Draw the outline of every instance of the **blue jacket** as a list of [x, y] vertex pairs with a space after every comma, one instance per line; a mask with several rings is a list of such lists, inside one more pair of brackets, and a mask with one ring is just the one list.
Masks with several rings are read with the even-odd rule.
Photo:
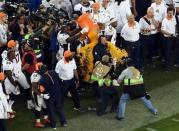
[[42, 0], [27, 0], [28, 4], [28, 8], [29, 8], [31, 12], [34, 11], [36, 11], [42, 3]]
[[50, 99], [48, 100], [57, 101], [62, 100], [63, 92], [61, 85], [61, 82], [58, 75], [55, 71], [51, 70], [53, 71], [48, 71], [48, 74], [44, 74], [40, 80], [39, 84], [44, 86], [45, 88], [45, 93], [49, 93], [50, 97]]

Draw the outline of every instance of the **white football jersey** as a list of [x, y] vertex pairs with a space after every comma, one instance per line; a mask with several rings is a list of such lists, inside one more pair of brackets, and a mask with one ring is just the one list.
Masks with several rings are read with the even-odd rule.
[[57, 40], [60, 45], [64, 45], [67, 44], [66, 40], [68, 40], [66, 39], [70, 37], [68, 34], [59, 32], [57, 36]]
[[7, 50], [3, 51], [1, 55], [2, 59], [2, 64], [4, 59], [5, 60], [7, 57], [7, 51], [5, 51]]
[[[14, 72], [15, 74], [19, 72], [20, 71], [22, 71], [21, 65], [22, 65], [21, 57], [19, 51], [16, 51], [15, 53], [16, 57], [17, 58], [13, 60], [13, 65], [16, 70], [14, 70]], [[7, 57], [7, 51], [5, 50], [1, 55], [2, 59], [2, 64], [3, 62], [3, 61], [7, 61], [8, 60]]]
[[74, 8], [75, 11], [80, 11], [82, 13], [88, 12], [92, 12], [92, 7], [90, 6], [92, 6], [94, 2], [93, 1], [89, 1], [89, 6], [87, 7], [84, 6], [80, 3], [75, 5]]
[[40, 78], [41, 80], [41, 75], [36, 72], [34, 72], [33, 74], [32, 72], [31, 79], [31, 83], [35, 83], [39, 82]]
[[19, 71], [21, 71], [22, 67], [21, 68], [22, 64], [21, 57], [19, 51], [16, 51], [15, 53], [16, 57], [15, 61], [14, 65], [15, 63], [15, 69]]
[[8, 71], [9, 69], [12, 73], [14, 69], [14, 67], [13, 62], [9, 61], [8, 59], [4, 59], [2, 65], [3, 71]]

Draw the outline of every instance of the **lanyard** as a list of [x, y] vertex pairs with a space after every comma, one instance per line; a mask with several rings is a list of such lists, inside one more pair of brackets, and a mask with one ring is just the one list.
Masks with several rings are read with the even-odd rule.
[[53, 79], [49, 73], [47, 72], [46, 74], [50, 79], [53, 85], [55, 84]]

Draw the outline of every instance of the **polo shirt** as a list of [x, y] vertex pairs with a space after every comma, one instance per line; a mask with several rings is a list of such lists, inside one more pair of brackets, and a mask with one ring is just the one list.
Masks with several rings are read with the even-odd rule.
[[126, 40], [124, 41], [135, 42], [139, 40], [139, 38], [140, 28], [139, 23], [135, 21], [135, 23], [136, 23], [134, 27], [129, 27], [128, 23], [125, 24], [121, 31], [121, 36]]
[[74, 70], [78, 69], [77, 68], [75, 60], [73, 59], [67, 63], [64, 62], [64, 58], [60, 60], [57, 64], [55, 70], [58, 74], [60, 79], [65, 80], [72, 80], [70, 79], [74, 78]]
[[151, 19], [147, 19], [149, 20], [151, 24], [149, 25], [143, 17], [142, 17], [139, 22], [140, 28], [141, 30], [145, 29], [143, 30], [147, 29], [151, 29], [151, 32], [146, 33], [144, 34], [142, 31], [141, 34], [146, 35], [155, 34], [157, 33], [157, 29], [153, 23]]
[[[162, 25], [161, 30], [163, 30], [169, 32], [170, 34], [174, 34], [175, 36], [176, 30], [176, 18], [175, 20], [174, 16], [172, 20], [168, 20], [166, 17], [162, 22]], [[171, 37], [169, 36], [164, 34], [165, 37]]]
[[127, 22], [128, 21], [127, 18], [129, 16], [132, 14], [130, 7], [127, 0], [126, 1], [122, 1], [119, 6], [118, 4], [116, 8], [115, 7], [116, 13], [116, 17], [118, 22], [117, 29], [117, 33], [120, 33], [122, 28]]
[[154, 14], [156, 19], [159, 23], [162, 23], [162, 21], [165, 17], [167, 12], [167, 10], [166, 6], [162, 3], [159, 5], [155, 4], [157, 3], [152, 3], [151, 6], [154, 10]]

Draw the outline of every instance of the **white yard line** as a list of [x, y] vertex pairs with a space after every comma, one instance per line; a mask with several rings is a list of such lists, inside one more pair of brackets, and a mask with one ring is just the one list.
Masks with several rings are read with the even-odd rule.
[[158, 130], [151, 128], [146, 128], [147, 131], [158, 131]]
[[175, 122], [179, 122], [179, 119], [174, 118], [170, 119]]

